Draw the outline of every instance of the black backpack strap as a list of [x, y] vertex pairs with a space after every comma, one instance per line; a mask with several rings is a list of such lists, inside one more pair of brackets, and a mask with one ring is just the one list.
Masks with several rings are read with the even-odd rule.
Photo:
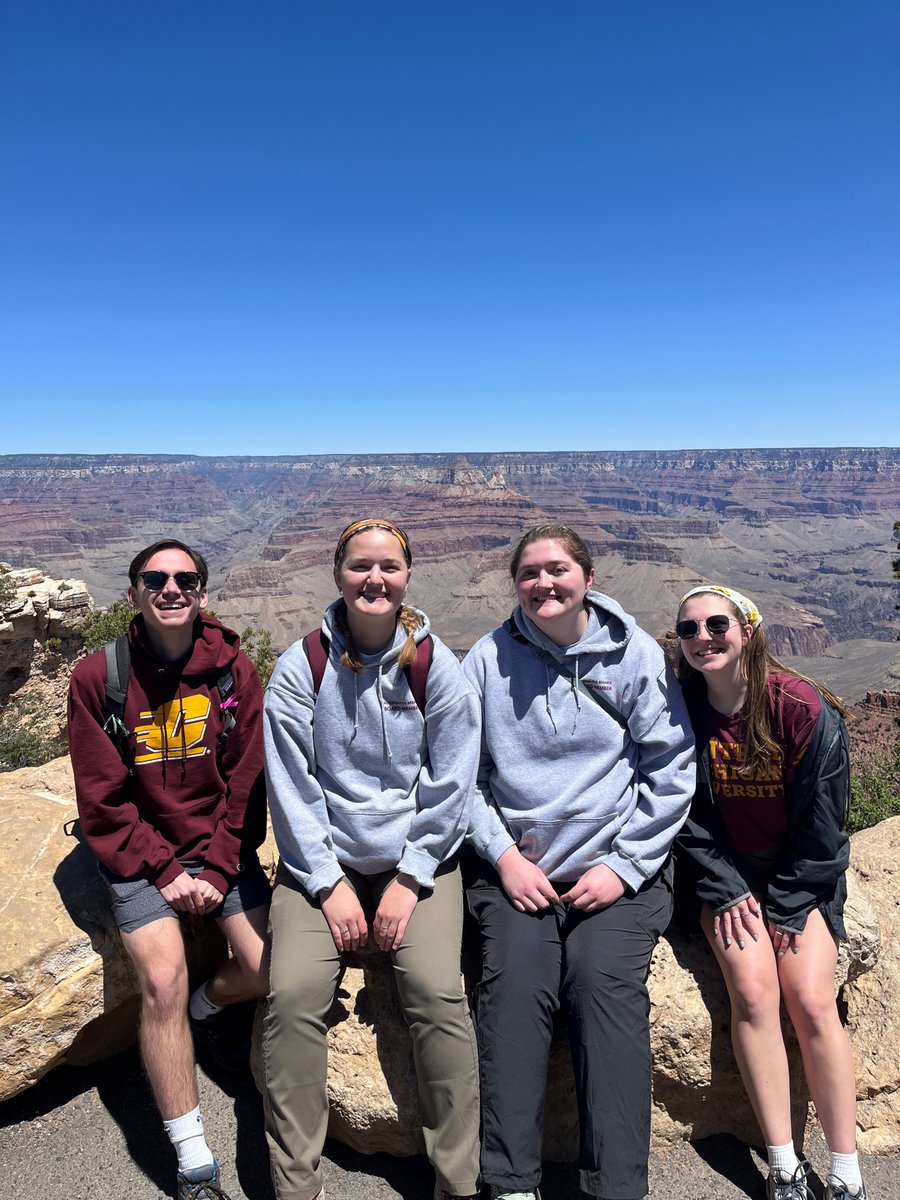
[[514, 640], [527, 647], [547, 666], [554, 669], [559, 674], [575, 682], [580, 693], [588, 697], [609, 715], [623, 730], [627, 730], [627, 722], [623, 715], [607, 696], [600, 691], [589, 687], [580, 679], [575, 681], [575, 676], [549, 653], [529, 640], [516, 626], [514, 619], [510, 616], [502, 627]]
[[106, 664], [105, 702], [106, 719], [103, 727], [126, 764], [125, 749], [131, 734], [124, 722], [124, 717], [130, 671], [130, 649], [127, 634], [123, 634], [117, 639], [104, 645]]
[[415, 660], [403, 669], [414, 699], [423, 717], [425, 712], [427, 681], [428, 675], [433, 659], [434, 645], [433, 637], [429, 633], [422, 641], [417, 644]]
[[220, 711], [223, 717], [223, 727], [218, 740], [219, 755], [223, 754], [228, 737], [235, 725], [234, 710], [237, 706], [237, 698], [234, 694], [235, 682], [231, 668], [227, 666], [220, 673], [216, 682], [216, 687], [219, 694], [220, 704]]
[[331, 643], [319, 628], [306, 635], [303, 639], [303, 648], [309, 662], [313, 681], [314, 696], [317, 698], [324, 675]]

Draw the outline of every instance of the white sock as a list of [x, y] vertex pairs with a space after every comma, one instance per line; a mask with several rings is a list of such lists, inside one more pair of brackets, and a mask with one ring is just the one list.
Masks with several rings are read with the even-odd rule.
[[799, 1160], [795, 1150], [793, 1141], [781, 1146], [767, 1146], [767, 1151], [769, 1167], [772, 1172], [779, 1171], [784, 1177], [783, 1182], [787, 1182], [792, 1176], [798, 1165]]
[[214, 1157], [205, 1139], [199, 1106], [177, 1118], [163, 1122], [167, 1134], [175, 1149], [178, 1160], [178, 1170], [181, 1171], [213, 1165]]
[[829, 1173], [848, 1186], [859, 1191], [862, 1187], [862, 1180], [857, 1153], [849, 1154], [838, 1154], [831, 1151]]
[[191, 994], [189, 1005], [190, 1016], [196, 1020], [203, 1020], [218, 1015], [222, 1010], [222, 1006], [215, 1005], [208, 998], [206, 991], [206, 985], [202, 984]]

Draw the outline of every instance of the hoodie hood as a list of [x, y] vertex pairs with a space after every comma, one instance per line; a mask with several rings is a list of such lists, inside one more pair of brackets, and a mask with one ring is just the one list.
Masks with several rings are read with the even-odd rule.
[[[384, 673], [396, 665], [408, 636], [407, 632], [398, 619], [396, 624], [393, 639], [385, 648], [373, 654], [358, 654], [363, 668], [359, 672], [347, 671], [353, 678], [354, 695], [350, 741], [354, 741], [358, 733], [360, 718], [360, 695], [369, 685], [369, 671], [375, 671], [375, 686], [381, 720], [383, 755], [389, 765], [393, 763], [393, 748], [391, 743], [383, 685]], [[346, 647], [345, 635], [339, 628], [341, 615], [346, 613], [346, 602], [341, 598], [331, 604], [324, 614], [321, 631], [331, 645], [331, 654], [339, 661]], [[415, 632], [414, 639], [417, 645], [429, 635], [430, 623], [426, 613], [414, 608], [422, 623]]]
[[[407, 638], [406, 631], [398, 620], [396, 625], [393, 640], [382, 650], [370, 655], [360, 655], [364, 668], [377, 667], [380, 671], [385, 669], [398, 659]], [[338, 627], [338, 615], [346, 612], [346, 603], [340, 598], [331, 604], [324, 614], [321, 629], [328, 642], [334, 647], [339, 659], [346, 647], [345, 637]], [[423, 623], [414, 633], [414, 639], [417, 645], [424, 640], [430, 632], [430, 620], [422, 610], [413, 609]]]
[[592, 654], [603, 655], [623, 651], [633, 636], [636, 626], [634, 618], [624, 611], [614, 599], [598, 591], [592, 590], [586, 594], [585, 603], [588, 613], [588, 624], [582, 637], [575, 643], [566, 647], [560, 646], [542, 632], [523, 612], [518, 605], [513, 614], [513, 619], [517, 627], [526, 638], [561, 662]]
[[194, 642], [189, 658], [183, 665], [167, 664], [158, 658], [151, 644], [143, 617], [139, 614], [134, 618], [128, 631], [131, 654], [148, 666], [164, 671], [168, 668], [186, 681], [192, 678], [216, 673], [233, 664], [240, 650], [240, 641], [238, 633], [222, 625], [216, 618], [200, 613], [193, 626]]

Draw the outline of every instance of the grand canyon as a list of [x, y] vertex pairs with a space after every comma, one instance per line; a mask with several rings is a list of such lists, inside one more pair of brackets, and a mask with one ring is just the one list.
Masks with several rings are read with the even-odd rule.
[[0, 558], [16, 567], [35, 564], [59, 577], [84, 579], [98, 605], [120, 597], [126, 584], [125, 567], [136, 549], [161, 536], [176, 536], [198, 546], [212, 563], [211, 606], [230, 625], [268, 627], [279, 650], [316, 623], [335, 593], [329, 565], [336, 536], [345, 523], [364, 514], [385, 514], [408, 527], [415, 555], [411, 600], [429, 613], [434, 629], [460, 651], [507, 616], [514, 599], [506, 567], [511, 547], [526, 528], [546, 520], [561, 520], [579, 530], [595, 551], [598, 587], [618, 599], [654, 637], [670, 630], [679, 596], [699, 580], [721, 579], [750, 594], [761, 607], [777, 651], [855, 701], [869, 691], [900, 690], [900, 646], [896, 640], [893, 524], [900, 519], [900, 448], [675, 451], [238, 457], [183, 455], [0, 455]]

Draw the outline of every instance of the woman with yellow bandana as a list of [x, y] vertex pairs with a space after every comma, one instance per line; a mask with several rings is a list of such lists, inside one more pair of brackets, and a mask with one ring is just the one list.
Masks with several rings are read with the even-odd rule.
[[813, 1200], [806, 1182], [810, 1164], [797, 1157], [791, 1134], [789, 1072], [779, 1013], [783, 1001], [800, 1043], [806, 1077], [831, 1155], [827, 1180], [826, 1200], [866, 1199], [856, 1152], [856, 1087], [852, 1051], [835, 1004], [834, 975], [839, 940], [846, 937], [842, 916], [849, 851], [845, 822], [849, 791], [848, 745], [839, 698], [783, 665], [768, 651], [762, 617], [753, 601], [722, 585], [701, 585], [682, 597], [675, 628], [680, 646], [677, 665], [697, 741], [697, 789], [688, 820], [676, 843], [680, 861], [690, 869], [702, 907], [701, 923], [724, 976], [731, 1000], [733, 1046], [740, 1071], [768, 1148], [767, 1200]]

